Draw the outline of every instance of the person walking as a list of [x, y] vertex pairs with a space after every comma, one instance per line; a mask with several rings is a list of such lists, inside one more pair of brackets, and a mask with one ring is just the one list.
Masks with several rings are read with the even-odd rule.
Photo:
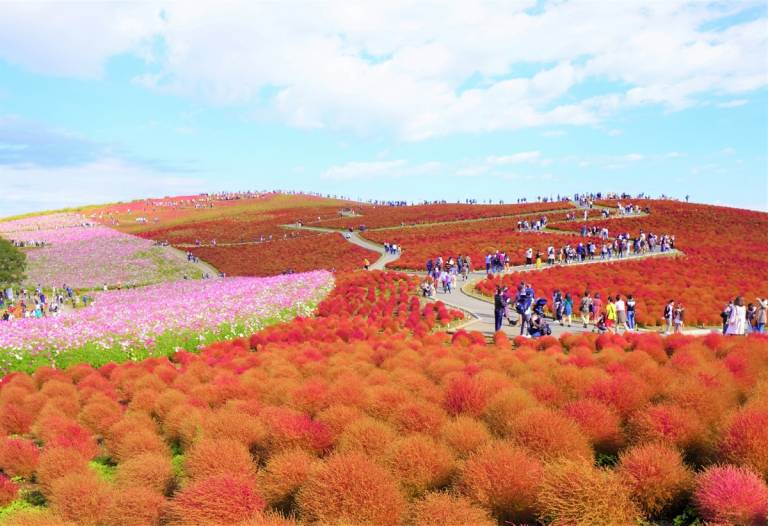
[[674, 314], [674, 308], [675, 304], [674, 300], [670, 300], [665, 307], [663, 315], [665, 323], [665, 329], [664, 334], [670, 334], [673, 328]]
[[369, 270], [370, 263], [368, 259], [369, 258], [364, 258], [363, 263], [363, 265], [365, 270]]
[[634, 331], [635, 329], [636, 302], [633, 296], [629, 294], [626, 302], [627, 320], [627, 324], [630, 330]]
[[494, 309], [495, 331], [496, 332], [500, 331], [503, 323], [504, 314], [505, 310], [505, 304], [503, 296], [501, 286], [496, 286], [496, 292], [494, 296]]
[[[601, 318], [601, 314], [603, 314], [603, 300], [601, 299], [601, 295], [599, 292], [594, 294], [594, 298], [592, 302], [592, 315], [593, 323], [597, 324], [597, 320]], [[607, 327], [607, 317], [603, 316], [604, 320]]]
[[735, 299], [728, 321], [728, 324], [726, 332], [727, 335], [744, 335], [746, 328], [746, 309], [743, 298], [740, 296]]
[[722, 333], [723, 335], [727, 334], [727, 331], [731, 314], [733, 310], [734, 304], [733, 300], [730, 300], [721, 313], [722, 325]]
[[607, 299], [606, 312], [606, 325], [609, 332], [614, 333], [616, 332], [617, 312], [616, 306], [614, 302], [613, 297], [609, 296]]
[[756, 318], [755, 332], [761, 334], [765, 332], [766, 319], [768, 312], [768, 299], [757, 298], [757, 310], [755, 318]]
[[571, 297], [570, 293], [566, 293], [565, 297], [563, 301], [563, 317], [566, 322], [568, 327], [570, 328], [572, 323], [573, 305], [573, 300]]
[[627, 321], [627, 317], [626, 304], [620, 295], [616, 294], [615, 306], [617, 318], [617, 323], [616, 332], [618, 333], [619, 328], [623, 327], [624, 331], [629, 331], [629, 327]]
[[681, 303], [677, 303], [674, 310], [673, 317], [674, 329], [674, 333], [677, 334], [682, 333], [682, 328], [684, 324], [684, 315], [685, 311], [684, 307]]
[[580, 305], [579, 307], [584, 330], [587, 329], [590, 318], [590, 313], [592, 309], [592, 305], [593, 301], [590, 295], [589, 291], [585, 291], [583, 296], [580, 301]]

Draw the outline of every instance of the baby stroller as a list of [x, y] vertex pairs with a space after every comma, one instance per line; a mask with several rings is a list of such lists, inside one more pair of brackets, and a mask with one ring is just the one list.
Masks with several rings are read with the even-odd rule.
[[544, 308], [547, 304], [547, 300], [543, 298], [539, 298], [535, 303], [533, 307], [533, 312], [538, 314], [543, 317], [544, 315]]
[[529, 321], [528, 332], [532, 338], [536, 338], [547, 335], [551, 335], [552, 331], [549, 325], [541, 314], [535, 313], [534, 314]]

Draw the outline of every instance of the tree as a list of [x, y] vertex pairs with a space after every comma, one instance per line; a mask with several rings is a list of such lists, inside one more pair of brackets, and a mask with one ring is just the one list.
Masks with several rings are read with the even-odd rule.
[[4, 288], [20, 284], [24, 277], [24, 272], [26, 269], [26, 255], [8, 241], [4, 239], [0, 239], [0, 287]]

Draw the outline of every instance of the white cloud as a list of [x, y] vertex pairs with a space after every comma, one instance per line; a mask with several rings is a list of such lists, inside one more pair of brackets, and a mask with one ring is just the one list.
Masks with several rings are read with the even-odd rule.
[[[764, 57], [768, 38], [764, 18], [717, 30], [702, 29], [707, 23], [761, 4], [759, 0], [728, 3], [689, 1], [651, 2], [636, 0], [596, 3], [592, 0], [547, 3], [538, 15], [525, 12], [537, 2], [459, 3], [441, 5], [438, 17], [433, 4], [416, 2], [314, 3], [249, 2], [244, 0], [223, 2], [117, 3], [5, 3], [0, 21], [0, 57], [36, 72], [87, 77], [100, 75], [108, 59], [128, 52], [141, 58], [146, 65], [135, 81], [152, 89], [223, 104], [245, 106], [247, 115], [280, 120], [296, 127], [351, 129], [363, 134], [386, 129], [409, 141], [454, 133], [472, 133], [546, 126], [593, 124], [626, 107], [659, 103], [672, 112], [696, 105], [709, 95], [735, 96], [768, 86]], [[540, 71], [528, 76], [510, 76], [515, 65], [542, 64]], [[579, 91], [589, 96], [574, 95], [573, 88], [594, 80], [599, 87]]]
[[728, 101], [716, 105], [721, 108], [732, 108], [739, 107], [745, 105], [749, 102], [747, 99], [735, 99]]
[[321, 179], [337, 181], [368, 180], [369, 179], [428, 175], [437, 173], [441, 165], [437, 162], [431, 162], [415, 164], [402, 160], [363, 162], [351, 162], [341, 165], [332, 166], [321, 174]]
[[633, 153], [625, 155], [620, 159], [626, 161], [635, 162], [643, 160], [645, 157], [644, 155], [636, 153]]
[[4, 190], [0, 194], [0, 208], [3, 216], [35, 211], [154, 196], [177, 195], [207, 190], [202, 179], [188, 173], [160, 171], [112, 158], [104, 158], [80, 165], [59, 167], [49, 167], [30, 165], [0, 165], [0, 186]]
[[718, 152], [722, 155], [729, 156], [736, 154], [736, 150], [732, 147], [729, 146], [724, 148]]
[[492, 165], [504, 165], [535, 162], [540, 160], [541, 156], [541, 151], [526, 151], [508, 155], [496, 156], [488, 156], [485, 163]]

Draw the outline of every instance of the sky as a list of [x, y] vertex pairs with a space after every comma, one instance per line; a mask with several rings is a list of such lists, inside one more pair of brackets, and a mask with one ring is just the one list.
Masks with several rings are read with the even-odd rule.
[[660, 194], [710, 203], [768, 211], [768, 7], [765, 1], [714, 2], [669, 0], [453, 2], [184, 1], [170, 2], [0, 2], [0, 217], [68, 206], [202, 192], [285, 189], [369, 199], [428, 200], [506, 200], [602, 191]]

